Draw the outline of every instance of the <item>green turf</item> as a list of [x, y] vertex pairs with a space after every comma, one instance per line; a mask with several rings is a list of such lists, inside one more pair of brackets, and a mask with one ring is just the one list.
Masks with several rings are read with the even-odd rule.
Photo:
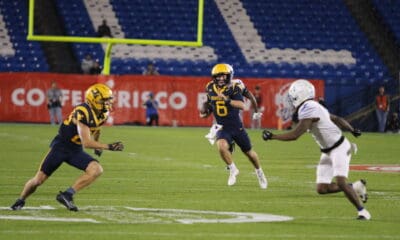
[[[315, 191], [315, 165], [319, 158], [319, 152], [311, 136], [304, 136], [295, 142], [262, 142], [260, 131], [248, 131], [255, 149], [258, 153], [269, 182], [268, 190], [260, 190], [249, 161], [237, 150], [234, 154], [235, 161], [240, 170], [237, 185], [229, 188], [226, 184], [228, 174], [214, 146], [210, 145], [204, 137], [208, 128], [157, 128], [118, 126], [104, 128], [102, 138], [103, 142], [123, 141], [126, 147], [124, 152], [105, 152], [100, 159], [105, 172], [94, 184], [78, 193], [74, 202], [82, 209], [78, 212], [69, 212], [55, 201], [56, 193], [71, 185], [80, 172], [65, 164], [27, 200], [26, 207], [53, 206], [56, 210], [24, 210], [20, 211], [0, 210], [0, 235], [0, 239], [75, 239], [244, 239], [400, 239], [400, 173], [350, 172], [350, 181], [367, 178], [370, 198], [366, 206], [372, 214], [372, 221], [355, 221], [356, 211], [344, 197], [342, 193], [320, 196]], [[58, 128], [46, 125], [0, 124], [0, 207], [9, 207], [18, 196], [25, 182], [33, 176], [50, 143]], [[352, 164], [400, 164], [399, 149], [400, 135], [366, 133], [361, 138], [347, 137], [359, 145], [359, 153], [353, 157]], [[190, 218], [201, 219], [222, 219], [227, 217], [215, 214], [132, 211], [124, 207], [235, 212], [265, 213], [294, 217], [293, 221], [250, 223], [205, 223], [183, 224], [176, 219]], [[40, 218], [61, 218], [92, 219], [101, 223], [36, 221]], [[4, 220], [1, 216], [33, 217], [37, 220]]]

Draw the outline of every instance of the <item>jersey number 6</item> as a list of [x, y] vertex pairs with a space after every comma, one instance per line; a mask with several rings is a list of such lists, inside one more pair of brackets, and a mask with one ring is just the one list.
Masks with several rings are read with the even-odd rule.
[[223, 117], [228, 115], [228, 109], [225, 103], [225, 101], [221, 100], [217, 101], [216, 102], [216, 109], [217, 115]]

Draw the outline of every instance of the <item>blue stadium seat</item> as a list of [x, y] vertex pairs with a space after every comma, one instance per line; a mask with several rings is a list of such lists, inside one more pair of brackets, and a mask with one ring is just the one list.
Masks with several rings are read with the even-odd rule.
[[13, 47], [15, 51], [15, 56], [8, 56], [5, 61], [0, 54], [0, 63], [2, 71], [12, 71], [16, 72], [23, 71], [42, 71], [44, 72], [48, 70], [48, 66], [45, 60], [44, 55], [39, 42], [29, 42], [26, 40], [27, 32], [27, 21], [28, 1], [0, 1], [0, 13], [2, 14], [5, 25]]

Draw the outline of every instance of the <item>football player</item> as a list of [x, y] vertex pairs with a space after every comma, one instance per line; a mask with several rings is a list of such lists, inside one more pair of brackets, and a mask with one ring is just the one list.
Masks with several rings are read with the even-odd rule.
[[18, 210], [24, 207], [26, 199], [58, 169], [64, 162], [85, 172], [81, 176], [76, 179], [72, 186], [61, 192], [56, 196], [56, 200], [62, 204], [69, 210], [74, 211], [79, 211], [73, 201], [73, 195], [80, 190], [94, 182], [102, 173], [103, 169], [99, 162], [90, 155], [83, 151], [83, 148], [87, 148], [94, 149], [96, 155], [100, 156], [103, 150], [118, 151], [123, 151], [124, 145], [120, 142], [116, 142], [109, 144], [99, 142], [100, 132], [100, 128], [106, 121], [112, 107], [113, 99], [112, 90], [107, 86], [103, 84], [95, 84], [88, 88], [85, 94], [85, 102], [76, 106], [67, 119], [63, 121], [56, 136], [51, 143], [49, 151], [41, 163], [38, 171], [34, 177], [27, 181], [19, 197], [11, 207], [12, 210]]
[[[263, 130], [263, 138], [265, 141], [274, 139], [284, 141], [288, 141], [295, 140], [307, 131], [311, 133], [321, 150], [321, 155], [316, 174], [317, 192], [320, 194], [326, 194], [335, 193], [343, 191], [348, 200], [358, 209], [358, 219], [370, 220], [371, 214], [365, 209], [360, 200], [359, 196], [364, 203], [367, 200], [365, 180], [359, 180], [352, 184], [347, 184], [351, 154], [356, 152], [356, 145], [348, 141], [342, 134], [341, 128], [349, 131], [356, 137], [361, 136], [361, 131], [352, 127], [346, 120], [337, 116], [330, 114], [327, 109], [315, 100], [315, 87], [307, 80], [300, 79], [293, 82], [288, 90], [289, 98], [295, 108], [298, 122], [296, 126], [292, 131], [282, 134], [274, 134], [267, 130]], [[337, 182], [331, 182], [335, 178]]]
[[232, 83], [233, 73], [233, 68], [228, 64], [222, 63], [214, 66], [212, 70], [212, 80], [206, 86], [207, 100], [200, 111], [200, 116], [204, 118], [213, 113], [216, 121], [221, 127], [216, 133], [216, 142], [219, 153], [223, 161], [226, 163], [230, 173], [228, 180], [228, 185], [230, 186], [236, 184], [236, 178], [239, 173], [239, 171], [232, 159], [232, 144], [236, 143], [248, 158], [255, 168], [256, 175], [257, 175], [260, 187], [263, 189], [267, 189], [267, 180], [261, 167], [257, 153], [252, 148], [250, 140], [239, 115], [239, 111], [244, 109], [245, 106], [243, 100], [242, 89], [236, 84]]

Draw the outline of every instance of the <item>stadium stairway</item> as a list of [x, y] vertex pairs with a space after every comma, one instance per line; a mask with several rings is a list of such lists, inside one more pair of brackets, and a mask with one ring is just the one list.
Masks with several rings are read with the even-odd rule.
[[[70, 44], [66, 43], [45, 42], [41, 42], [41, 44], [48, 62], [50, 72], [69, 73], [77, 73], [81, 72], [80, 66], [74, 57]], [[47, 1], [36, 1], [35, 12], [36, 21], [35, 22], [35, 34], [50, 35], [63, 36], [67, 35], [64, 30], [63, 24], [58, 17], [56, 7], [53, 0]]]
[[381, 20], [388, 26], [389, 31], [390, 31], [394, 34], [396, 38], [397, 44], [400, 44], [400, 1], [386, 0], [371, 0], [374, 4], [377, 15], [379, 15]]
[[6, 57], [15, 55], [15, 50], [12, 45], [11, 40], [6, 27], [6, 23], [4, 22], [3, 17], [4, 16], [0, 15], [0, 55], [2, 56], [6, 56]]
[[369, 0], [362, 1], [352, 0], [345, 0], [345, 2], [353, 16], [356, 20], [361, 28], [380, 56], [382, 60], [387, 66], [389, 70], [392, 77], [397, 78], [400, 71], [400, 47], [397, 43], [395, 33], [390, 30], [390, 26], [386, 25], [384, 18], [377, 11], [377, 6], [379, 6], [380, 2], [375, 2], [375, 4]]

